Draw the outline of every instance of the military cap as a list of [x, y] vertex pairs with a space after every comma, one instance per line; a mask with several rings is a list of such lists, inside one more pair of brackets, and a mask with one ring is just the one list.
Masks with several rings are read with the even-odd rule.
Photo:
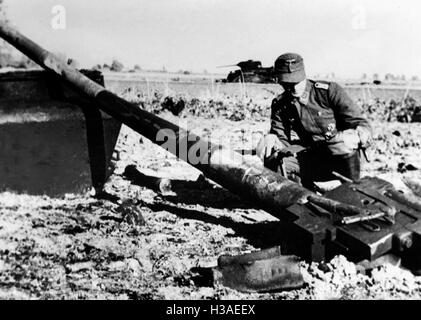
[[278, 79], [279, 82], [284, 82], [297, 83], [302, 81], [306, 79], [306, 76], [304, 66], [303, 58], [299, 54], [293, 53], [285, 53], [277, 58], [274, 64], [274, 71], [275, 75]]

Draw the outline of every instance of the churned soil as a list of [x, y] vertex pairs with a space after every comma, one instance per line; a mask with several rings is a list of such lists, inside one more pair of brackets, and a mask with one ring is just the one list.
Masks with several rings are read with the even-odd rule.
[[[203, 280], [195, 273], [194, 268], [216, 266], [218, 256], [225, 254], [239, 254], [279, 244], [280, 230], [276, 218], [201, 176], [200, 172], [161, 149], [128, 128], [123, 126], [114, 159], [117, 168], [106, 185], [106, 190], [110, 196], [106, 199], [95, 199], [88, 194], [78, 195], [69, 194], [60, 198], [24, 195], [5, 192], [0, 194], [0, 299], [7, 299], [390, 299], [421, 299], [421, 279], [408, 271], [392, 266], [377, 267], [368, 275], [360, 273], [356, 265], [339, 256], [323, 264], [301, 262], [301, 268], [307, 285], [302, 289], [285, 292], [258, 294], [246, 294]], [[394, 183], [398, 188], [408, 192], [401, 178], [408, 177], [421, 181], [421, 127], [418, 123], [378, 122], [374, 121], [375, 145], [368, 152], [371, 162], [364, 164], [364, 174], [379, 177]], [[188, 115], [180, 119], [166, 111], [162, 116], [189, 129], [201, 136], [208, 136], [216, 142], [227, 143], [234, 149], [251, 149], [262, 134], [268, 130], [269, 124], [266, 118], [258, 121], [250, 119], [235, 121], [222, 118], [210, 119]], [[164, 193], [125, 176], [126, 166], [132, 166], [142, 174], [171, 180], [171, 191]], [[255, 161], [260, 161], [253, 156], [246, 156]]]

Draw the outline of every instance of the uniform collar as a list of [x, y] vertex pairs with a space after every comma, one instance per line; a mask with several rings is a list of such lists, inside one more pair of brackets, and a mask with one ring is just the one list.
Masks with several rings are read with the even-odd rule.
[[[310, 93], [312, 86], [311, 82], [307, 79], [306, 80], [306, 85], [304, 90], [302, 94], [299, 98], [293, 96], [289, 94], [287, 95], [288, 99], [292, 100], [293, 101], [297, 101], [301, 103], [299, 104], [306, 105], [307, 105], [309, 98]], [[280, 98], [285, 97], [286, 91], [285, 91], [275, 98], [279, 100]]]
[[297, 100], [303, 105], [307, 105], [309, 98], [309, 96], [311, 88], [311, 84], [309, 80], [307, 78], [306, 81], [306, 86], [304, 91], [300, 98]]

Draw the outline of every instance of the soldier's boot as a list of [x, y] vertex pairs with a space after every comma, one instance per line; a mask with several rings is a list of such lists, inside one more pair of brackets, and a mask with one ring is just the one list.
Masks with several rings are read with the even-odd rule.
[[[359, 153], [360, 152], [356, 151], [350, 155], [344, 156], [335, 156], [333, 160], [333, 171], [334, 171], [354, 181], [358, 181], [360, 178], [361, 170], [361, 166]], [[337, 179], [333, 176], [332, 177], [333, 179]]]

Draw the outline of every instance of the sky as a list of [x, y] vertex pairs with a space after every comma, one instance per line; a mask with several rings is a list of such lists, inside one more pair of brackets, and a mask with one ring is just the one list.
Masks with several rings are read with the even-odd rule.
[[[421, 76], [421, 1], [413, 0], [214, 0], [5, 0], [9, 21], [23, 33], [52, 52], [62, 52], [80, 62], [82, 67], [90, 67], [96, 64], [110, 63], [115, 57], [129, 67], [138, 64], [144, 69], [186, 70], [197, 72], [207, 71], [223, 73], [229, 70], [216, 67], [250, 59], [261, 60], [264, 67], [272, 65], [277, 56], [285, 52], [296, 52], [303, 55], [308, 75], [324, 74], [334, 72], [337, 77], [360, 77], [363, 73], [383, 75], [387, 73]], [[55, 6], [60, 6], [66, 11], [52, 11]]]

